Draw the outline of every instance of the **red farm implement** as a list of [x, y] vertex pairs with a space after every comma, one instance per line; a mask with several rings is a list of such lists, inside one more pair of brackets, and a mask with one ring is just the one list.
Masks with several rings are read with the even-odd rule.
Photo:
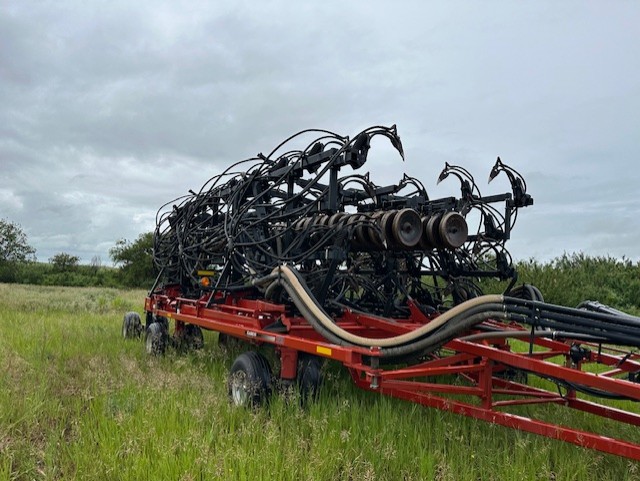
[[[153, 256], [160, 273], [145, 303], [147, 352], [162, 353], [169, 342], [169, 320], [175, 321], [174, 341], [199, 344], [203, 329], [216, 331], [225, 339], [236, 338], [274, 349], [280, 362], [279, 375], [283, 384], [297, 384], [305, 391], [314, 391], [320, 380], [320, 359], [332, 359], [347, 367], [357, 387], [640, 461], [640, 445], [521, 414], [524, 405], [554, 404], [624, 424], [640, 425], [640, 415], [612, 406], [611, 400], [640, 401], [640, 359], [631, 349], [640, 346], [640, 319], [590, 301], [574, 309], [545, 303], [538, 288], [519, 284], [506, 246], [519, 209], [533, 203], [522, 177], [498, 159], [490, 174], [490, 181], [503, 172], [511, 184], [511, 193], [483, 197], [468, 170], [447, 163], [438, 180], [453, 176], [461, 183], [461, 198], [430, 199], [420, 181], [405, 175], [397, 185], [377, 186], [364, 174], [339, 175], [344, 167], [356, 171], [365, 163], [372, 137], [386, 137], [404, 158], [403, 147], [394, 127], [370, 127], [351, 140], [326, 131], [306, 131], [293, 136], [268, 155], [258, 155], [209, 180], [199, 192], [177, 200], [159, 211]], [[269, 394], [272, 374], [268, 361], [256, 351], [247, 351], [235, 360], [229, 378], [229, 396], [235, 404], [259, 404]], [[505, 281], [504, 295], [483, 295], [482, 280], [489, 278]], [[141, 320], [134, 315], [126, 315], [122, 333], [127, 338], [142, 331]], [[313, 133], [314, 139], [291, 151], [290, 143]], [[477, 219], [472, 235], [467, 219]]]

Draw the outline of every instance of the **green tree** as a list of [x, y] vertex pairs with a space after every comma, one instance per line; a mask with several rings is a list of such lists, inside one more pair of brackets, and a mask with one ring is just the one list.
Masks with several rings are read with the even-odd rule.
[[90, 263], [91, 269], [94, 273], [98, 272], [102, 266], [102, 261], [100, 256], [96, 255], [95, 254], [92, 258]]
[[20, 225], [9, 221], [5, 219], [0, 219], [0, 281], [5, 282], [16, 282], [18, 279], [18, 269], [24, 262], [36, 260], [35, 253], [35, 249], [28, 244], [27, 237]]
[[62, 252], [53, 256], [49, 261], [53, 266], [56, 271], [60, 272], [64, 272], [74, 270], [78, 265], [80, 258], [77, 256]]
[[0, 262], [21, 262], [35, 260], [35, 249], [28, 244], [26, 235], [20, 226], [5, 219], [0, 219]]
[[136, 240], [132, 242], [125, 239], [121, 239], [117, 241], [115, 246], [109, 250], [110, 256], [115, 265], [120, 267], [120, 274], [122, 283], [131, 287], [150, 287], [155, 279], [155, 269], [153, 263], [153, 232], [140, 234]]

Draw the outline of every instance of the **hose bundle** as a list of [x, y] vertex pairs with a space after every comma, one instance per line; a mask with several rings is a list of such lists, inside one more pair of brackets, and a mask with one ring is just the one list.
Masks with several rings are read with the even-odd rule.
[[283, 285], [292, 300], [303, 316], [319, 334], [335, 344], [365, 347], [378, 347], [382, 358], [391, 359], [425, 355], [437, 349], [450, 340], [460, 336], [471, 328], [489, 319], [512, 321], [536, 327], [550, 328], [546, 335], [553, 338], [555, 332], [562, 331], [564, 335], [580, 338], [582, 334], [588, 335], [590, 340], [612, 344], [640, 347], [640, 318], [568, 308], [533, 300], [520, 299], [498, 295], [486, 295], [469, 300], [454, 307], [423, 326], [405, 334], [381, 339], [359, 336], [342, 329], [317, 301], [306, 285], [300, 274], [289, 266], [283, 265], [271, 272], [275, 282]]
[[[201, 189], [168, 203], [158, 211], [154, 241], [154, 261], [161, 273], [159, 281], [162, 285], [180, 285], [183, 296], [194, 297], [201, 295], [203, 288], [200, 281], [204, 271], [211, 279], [206, 288], [223, 291], [238, 290], [267, 275], [276, 267], [285, 264], [294, 266], [312, 293], [324, 306], [334, 303], [349, 305], [375, 315], [405, 317], [410, 314], [406, 299], [412, 298], [427, 310], [437, 310], [447, 303], [455, 304], [478, 295], [477, 279], [487, 277], [516, 280], [511, 258], [504, 245], [514, 224], [518, 208], [530, 204], [525, 183], [517, 173], [499, 161], [492, 170], [492, 178], [504, 171], [512, 184], [513, 193], [482, 197], [472, 177], [465, 169], [447, 164], [438, 181], [450, 176], [460, 179], [462, 196], [431, 200], [420, 180], [404, 175], [397, 184], [379, 186], [367, 174], [356, 173], [365, 163], [374, 138], [387, 139], [404, 160], [404, 150], [395, 127], [373, 126], [350, 138], [325, 130], [305, 130], [288, 138], [269, 153], [238, 162], [206, 182]], [[472, 232], [466, 217], [474, 212], [480, 214], [477, 229]], [[495, 203], [505, 203], [504, 214], [495, 207]]]

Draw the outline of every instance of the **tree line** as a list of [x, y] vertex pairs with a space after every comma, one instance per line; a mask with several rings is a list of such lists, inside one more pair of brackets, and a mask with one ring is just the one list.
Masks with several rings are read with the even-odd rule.
[[5, 219], [0, 219], [0, 282], [45, 285], [125, 287], [150, 288], [157, 275], [153, 263], [153, 233], [142, 233], [133, 241], [121, 239], [108, 252], [114, 266], [105, 266], [99, 256], [93, 256], [89, 264], [81, 264], [78, 256], [63, 252], [57, 253], [45, 262], [39, 262], [36, 257], [36, 250], [29, 244], [28, 239], [20, 225]]
[[[153, 233], [142, 233], [133, 241], [121, 239], [108, 251], [114, 266], [103, 266], [100, 258], [94, 255], [89, 265], [82, 265], [77, 256], [62, 252], [51, 257], [48, 262], [37, 262], [35, 249], [28, 244], [27, 237], [19, 225], [0, 218], [0, 282], [9, 282], [45, 285], [92, 286], [151, 288], [157, 274], [153, 264]], [[575, 306], [584, 299], [597, 300], [636, 315], [640, 315], [640, 262], [609, 257], [594, 257], [579, 253], [567, 254], [547, 262], [542, 263], [532, 259], [517, 262], [518, 284], [530, 283], [539, 287], [548, 302], [568, 306]], [[486, 279], [480, 284], [484, 292], [501, 292], [505, 286], [495, 280]]]

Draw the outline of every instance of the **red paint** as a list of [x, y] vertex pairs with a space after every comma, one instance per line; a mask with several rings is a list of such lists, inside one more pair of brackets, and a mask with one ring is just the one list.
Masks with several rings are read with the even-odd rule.
[[[216, 302], [207, 307], [208, 295], [197, 300], [181, 298], [178, 288], [172, 287], [145, 299], [145, 310], [175, 320], [177, 330], [189, 323], [247, 340], [255, 344], [272, 344], [281, 359], [281, 378], [296, 379], [298, 353], [304, 352], [333, 359], [343, 364], [351, 373], [355, 384], [362, 388], [427, 406], [475, 418], [640, 461], [640, 445], [621, 439], [610, 438], [576, 428], [520, 416], [508, 412], [509, 407], [527, 404], [553, 403], [625, 424], [640, 426], [640, 414], [610, 407], [595, 398], [588, 400], [570, 388], [561, 396], [556, 389], [549, 391], [503, 378], [506, 372], [515, 369], [544, 377], [550, 377], [640, 401], [640, 385], [614, 376], [640, 371], [640, 356], [634, 354], [621, 363], [624, 353], [618, 351], [599, 353], [597, 346], [592, 346], [590, 355], [576, 367], [569, 362], [570, 343], [537, 338], [533, 341], [537, 348], [533, 354], [513, 352], [504, 340], [470, 342], [456, 339], [448, 343], [441, 351], [447, 353], [416, 365], [400, 368], [371, 367], [370, 359], [379, 356], [378, 351], [364, 348], [337, 346], [325, 340], [302, 318], [287, 314], [286, 306], [265, 301], [246, 299], [239, 292], [229, 296], [216, 295]], [[418, 309], [411, 309], [411, 319], [394, 320], [348, 311], [335, 321], [345, 330], [367, 337], [388, 337], [411, 331], [429, 321]], [[588, 365], [595, 363], [610, 367], [598, 376], [582, 370]], [[489, 322], [494, 329], [514, 330], [518, 325]], [[273, 332], [268, 329], [276, 322], [279, 327], [285, 326], [287, 332]], [[464, 385], [450, 383], [452, 375], [464, 380]], [[462, 402], [457, 395], [472, 396], [476, 401]], [[553, 356], [561, 356], [563, 364], [549, 361]]]

